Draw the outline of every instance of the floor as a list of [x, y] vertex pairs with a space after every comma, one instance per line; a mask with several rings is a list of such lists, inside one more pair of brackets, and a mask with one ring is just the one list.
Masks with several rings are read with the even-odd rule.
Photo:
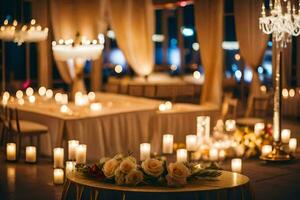
[[[296, 120], [286, 120], [284, 124], [284, 128], [291, 128], [293, 136], [298, 138], [298, 152], [294, 161], [288, 163], [274, 164], [268, 164], [256, 159], [243, 160], [243, 173], [250, 178], [252, 187], [254, 191], [256, 200], [282, 200], [280, 199], [294, 200], [299, 199], [300, 193], [300, 130], [300, 122]], [[60, 199], [62, 188], [62, 186], [54, 186], [52, 182], [52, 164], [51, 159], [42, 159], [36, 164], [26, 164], [22, 161], [15, 163], [6, 162], [1, 150], [0, 159], [0, 199], [17, 200], [25, 200], [29, 199], [33, 200], [37, 199], [48, 200]], [[230, 162], [227, 161], [221, 165], [225, 170], [230, 170]]]

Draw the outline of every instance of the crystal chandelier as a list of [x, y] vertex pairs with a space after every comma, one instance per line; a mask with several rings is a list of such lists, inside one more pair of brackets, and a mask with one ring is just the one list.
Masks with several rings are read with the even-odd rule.
[[282, 2], [279, 0], [275, 0], [273, 5], [273, 0], [269, 0], [269, 9], [267, 10], [263, 2], [262, 7], [261, 16], [259, 19], [259, 26], [262, 31], [266, 34], [272, 34], [275, 41], [282, 47], [286, 47], [287, 43], [291, 42], [291, 36], [300, 36], [300, 4], [297, 12], [294, 4], [292, 4], [290, 0], [289, 1], [285, 0]]

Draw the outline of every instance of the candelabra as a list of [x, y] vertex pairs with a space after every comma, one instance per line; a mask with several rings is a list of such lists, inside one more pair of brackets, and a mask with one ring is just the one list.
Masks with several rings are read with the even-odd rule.
[[259, 26], [263, 33], [268, 34], [272, 34], [273, 40], [275, 42], [276, 54], [275, 70], [274, 97], [273, 129], [274, 147], [272, 152], [264, 156], [259, 157], [263, 160], [270, 161], [285, 161], [290, 160], [294, 157], [284, 150], [281, 141], [281, 77], [281, 62], [282, 52], [285, 47], [291, 42], [291, 36], [300, 36], [300, 4], [297, 12], [295, 5], [291, 1], [283, 0], [274, 0], [274, 5], [272, 0], [270, 0], [269, 5], [269, 9], [267, 10], [264, 3], [262, 5], [261, 17], [259, 19]]

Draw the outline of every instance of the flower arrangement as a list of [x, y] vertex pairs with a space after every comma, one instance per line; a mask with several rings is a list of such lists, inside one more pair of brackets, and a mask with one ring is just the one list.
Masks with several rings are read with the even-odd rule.
[[176, 162], [167, 164], [166, 160], [163, 160], [159, 158], [148, 158], [139, 165], [134, 157], [130, 155], [126, 156], [118, 154], [112, 158], [102, 158], [98, 163], [91, 166], [85, 165], [76, 165], [76, 171], [87, 177], [95, 178], [101, 181], [121, 185], [126, 185], [130, 186], [141, 185], [166, 186], [171, 187], [181, 187], [186, 185], [190, 181], [195, 181], [201, 178], [214, 178], [219, 176], [222, 174], [219, 170], [203, 166], [197, 163], [188, 163]]

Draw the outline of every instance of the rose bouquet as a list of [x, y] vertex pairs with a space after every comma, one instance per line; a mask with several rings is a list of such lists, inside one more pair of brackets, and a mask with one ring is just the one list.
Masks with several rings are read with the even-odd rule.
[[171, 163], [167, 165], [167, 162], [158, 158], [150, 158], [143, 161], [140, 166], [134, 157], [130, 156], [126, 156], [119, 154], [112, 158], [102, 158], [98, 163], [91, 166], [85, 165], [76, 165], [76, 171], [88, 177], [92, 177], [104, 182], [107, 182], [119, 185], [148, 185], [159, 186], [180, 187], [186, 185], [188, 182], [195, 181], [201, 178], [214, 178], [219, 176], [222, 174], [219, 170], [206, 167], [196, 163], [185, 163], [179, 162]]

